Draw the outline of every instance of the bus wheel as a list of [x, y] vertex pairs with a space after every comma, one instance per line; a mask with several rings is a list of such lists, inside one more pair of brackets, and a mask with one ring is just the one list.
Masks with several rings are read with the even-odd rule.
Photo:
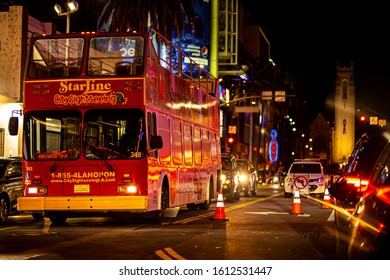
[[33, 214], [32, 215], [33, 219], [36, 221], [40, 221], [44, 219], [44, 218], [43, 214], [39, 213], [35, 213]]
[[161, 194], [161, 209], [156, 211], [155, 216], [155, 218], [156, 222], [160, 223], [163, 222], [164, 214], [165, 209], [169, 207], [169, 202], [168, 187], [163, 187]]
[[64, 224], [67, 219], [66, 215], [59, 213], [53, 214], [53, 213], [49, 215], [49, 219], [52, 223], [57, 225]]
[[190, 211], [195, 210], [198, 208], [198, 205], [194, 203], [189, 203], [191, 204], [187, 204], [187, 206], [188, 210], [192, 210]]
[[210, 199], [207, 200], [203, 202], [204, 203], [199, 204], [199, 209], [202, 210], [208, 210], [210, 206]]

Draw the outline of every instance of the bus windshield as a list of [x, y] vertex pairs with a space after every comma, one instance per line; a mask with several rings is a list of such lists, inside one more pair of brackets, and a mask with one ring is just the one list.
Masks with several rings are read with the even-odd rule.
[[79, 129], [81, 122], [81, 112], [74, 110], [62, 110], [38, 111], [30, 110], [25, 116], [25, 138], [24, 153], [27, 160], [66, 160], [78, 158], [79, 154]]
[[122, 159], [126, 158], [135, 159], [144, 157], [146, 153], [144, 115], [142, 110], [138, 109], [91, 109], [85, 113], [84, 136], [84, 156], [89, 159]]

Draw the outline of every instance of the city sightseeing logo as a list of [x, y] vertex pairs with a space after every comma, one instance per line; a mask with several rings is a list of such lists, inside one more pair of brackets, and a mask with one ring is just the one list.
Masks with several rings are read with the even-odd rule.
[[78, 83], [65, 81], [61, 81], [59, 91], [59, 93], [54, 95], [54, 103], [57, 105], [93, 105], [91, 104], [100, 105], [107, 104], [114, 105], [118, 103], [126, 103], [126, 99], [123, 93], [119, 92], [115, 93], [112, 89], [111, 83], [99, 83], [92, 80], [88, 80], [82, 83]]

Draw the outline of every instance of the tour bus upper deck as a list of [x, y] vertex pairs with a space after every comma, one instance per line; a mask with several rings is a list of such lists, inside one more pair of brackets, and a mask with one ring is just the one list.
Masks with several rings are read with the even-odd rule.
[[[189, 82], [203, 91], [217, 97], [218, 88], [216, 79], [207, 71], [182, 51], [152, 28], [148, 33], [98, 32], [86, 32], [37, 36], [33, 36], [30, 41], [31, 48], [27, 68], [26, 82], [30, 80], [55, 79], [68, 77], [91, 78], [109, 78], [117, 76], [125, 76], [134, 77], [142, 75], [153, 75], [153, 70], [146, 67], [147, 59], [154, 61], [176, 75]], [[182, 59], [181, 63], [176, 59]], [[177, 53], [182, 54], [177, 57]]]
[[[60, 35], [53, 35], [37, 37], [31, 37], [32, 48], [30, 56], [27, 75], [27, 79], [57, 78], [62, 77], [90, 76], [90, 77], [113, 76], [135, 76], [143, 73], [145, 50], [147, 39], [146, 34], [141, 33], [137, 34], [121, 33], [107, 35], [103, 33], [94, 33], [75, 33], [70, 36]], [[88, 55], [87, 59], [84, 59], [84, 55]], [[86, 62], [83, 66], [83, 59]]]

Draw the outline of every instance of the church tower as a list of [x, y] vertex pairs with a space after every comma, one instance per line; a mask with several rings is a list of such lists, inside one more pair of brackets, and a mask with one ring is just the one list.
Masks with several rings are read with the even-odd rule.
[[348, 160], [348, 158], [355, 144], [355, 87], [353, 69], [353, 63], [351, 63], [351, 67], [340, 67], [339, 63], [337, 63], [336, 85], [335, 92], [335, 127], [334, 136], [333, 159], [335, 162], [340, 163]]

